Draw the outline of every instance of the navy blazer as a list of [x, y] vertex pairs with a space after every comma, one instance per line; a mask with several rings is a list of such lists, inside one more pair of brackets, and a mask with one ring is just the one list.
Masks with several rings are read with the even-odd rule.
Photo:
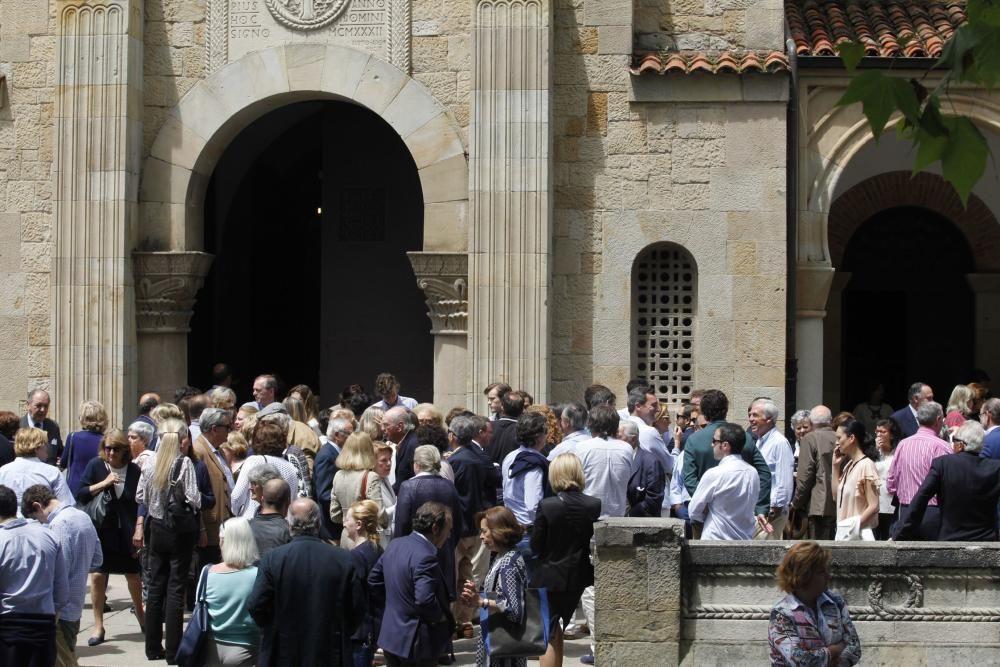
[[903, 516], [896, 534], [897, 539], [904, 540], [916, 533], [920, 526], [929, 501], [937, 495], [941, 516], [940, 529], [937, 537], [938, 541], [996, 541], [998, 537], [997, 524], [997, 502], [1000, 497], [1000, 461], [981, 457], [976, 453], [962, 452], [957, 454], [941, 456], [933, 459], [928, 473], [909, 506], [909, 511]]
[[413, 463], [415, 450], [418, 446], [416, 436], [414, 431], [410, 431], [397, 446], [395, 452], [395, 481], [393, 485], [393, 489], [398, 496], [403, 482], [412, 478], [415, 474], [413, 470]]
[[500, 470], [477, 444], [471, 443], [458, 448], [448, 460], [454, 473], [454, 485], [459, 497], [461, 506], [461, 518], [455, 520], [453, 531], [462, 537], [479, 535], [479, 527], [475, 519], [476, 515], [495, 505], [497, 492], [502, 483]]
[[319, 450], [315, 457], [313, 468], [314, 497], [321, 508], [325, 531], [332, 536], [336, 533], [339, 538], [339, 532], [330, 517], [331, 492], [333, 479], [338, 469], [335, 462], [339, 454], [338, 450], [332, 442], [327, 442]]
[[438, 560], [438, 551], [428, 539], [419, 534], [412, 534], [394, 538], [380, 560], [375, 564], [368, 578], [374, 597], [384, 599], [384, 613], [377, 643], [385, 651], [408, 661], [436, 661], [445, 651], [449, 643], [454, 623], [449, 606], [449, 600], [444, 579]]
[[489, 454], [492, 461], [500, 465], [508, 454], [518, 449], [518, 445], [516, 435], [516, 421], [506, 417], [502, 417], [493, 423], [492, 428], [493, 433], [490, 444], [490, 450]]
[[455, 552], [459, 533], [454, 529], [454, 523], [461, 520], [461, 501], [453, 483], [440, 475], [426, 474], [414, 477], [403, 484], [400, 489], [395, 510], [394, 538], [411, 534], [413, 517], [417, 509], [426, 502], [432, 501], [441, 503], [451, 510], [453, 518], [453, 529], [448, 539], [439, 551], [439, 560], [446, 583], [449, 600], [456, 600], [456, 585]]
[[370, 591], [367, 585], [368, 576], [376, 563], [383, 553], [383, 549], [370, 540], [365, 540], [350, 551], [351, 558], [355, 569], [355, 576], [361, 589], [365, 591], [367, 608], [364, 617], [353, 635], [353, 640], [375, 644], [378, 637], [383, 611], [381, 601], [369, 595]]
[[1000, 428], [996, 428], [985, 435], [981, 453], [981, 457], [996, 459], [1000, 460]]
[[902, 438], [906, 438], [915, 434], [919, 427], [915, 418], [908, 404], [901, 409], [893, 413], [890, 418], [896, 421], [899, 426], [902, 433]]
[[627, 498], [629, 506], [627, 517], [660, 517], [662, 505], [664, 499], [666, 472], [661, 461], [651, 453], [641, 448], [636, 448], [627, 489]]

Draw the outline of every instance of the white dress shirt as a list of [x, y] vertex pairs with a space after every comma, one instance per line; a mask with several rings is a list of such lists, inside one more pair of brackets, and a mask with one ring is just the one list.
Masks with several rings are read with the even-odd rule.
[[651, 453], [662, 463], [667, 474], [672, 472], [674, 463], [673, 458], [669, 455], [667, 446], [659, 432], [654, 428], [645, 423], [640, 417], [634, 415], [629, 417], [629, 420], [638, 425], [639, 433], [639, 443], [641, 448]]
[[32, 485], [41, 484], [48, 486], [59, 501], [65, 505], [74, 506], [76, 501], [64, 478], [56, 467], [42, 461], [36, 457], [17, 457], [15, 460], [0, 467], [0, 485], [4, 485], [14, 491], [17, 501], [17, 516], [21, 518], [21, 498], [24, 491]]
[[794, 487], [794, 453], [786, 438], [777, 429], [772, 427], [757, 442], [757, 447], [767, 463], [771, 474], [770, 501], [770, 506], [774, 508], [786, 508], [792, 500]]
[[509, 474], [511, 468], [518, 454], [525, 451], [535, 451], [529, 448], [521, 446], [516, 450], [508, 454], [504, 459], [501, 466], [502, 472], [504, 505], [512, 512], [519, 523], [525, 526], [533, 525], [537, 508], [543, 497], [543, 472], [541, 468], [536, 467], [512, 479]]
[[249, 478], [249, 473], [255, 468], [266, 464], [275, 467], [288, 485], [290, 490], [290, 498], [295, 499], [298, 493], [298, 473], [294, 465], [280, 457], [260, 455], [259, 454], [248, 457], [241, 468], [239, 477], [236, 481], [231, 497], [231, 509], [233, 516], [241, 516], [251, 519], [256, 515], [260, 506], [258, 502], [252, 499]]
[[740, 455], [732, 454], [722, 459], [717, 466], [705, 472], [689, 504], [688, 510], [691, 521], [704, 522], [701, 540], [751, 540], [755, 523], [755, 509], [760, 483], [756, 469], [745, 462]]
[[578, 444], [590, 439], [592, 437], [587, 430], [579, 430], [565, 436], [559, 444], [551, 450], [548, 456], [549, 461], [553, 461], [558, 456], [564, 453], [574, 453]]
[[685, 486], [683, 478], [683, 470], [684, 458], [683, 451], [675, 447], [670, 453], [671, 458], [674, 459], [673, 475], [670, 480], [668, 491], [665, 497], [664, 507], [671, 507], [674, 505], [682, 504], [690, 500], [690, 495]]
[[583, 492], [602, 501], [602, 517], [624, 517], [627, 509], [627, 487], [630, 476], [633, 457], [632, 447], [623, 441], [611, 438], [605, 439], [595, 437], [577, 444], [575, 453], [581, 462], [585, 480]]

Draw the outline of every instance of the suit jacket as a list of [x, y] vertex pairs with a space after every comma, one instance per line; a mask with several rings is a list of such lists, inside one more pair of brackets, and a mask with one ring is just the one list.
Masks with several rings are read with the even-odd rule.
[[508, 454], [516, 450], [519, 446], [516, 440], [516, 421], [506, 417], [502, 417], [493, 423], [493, 433], [491, 441], [489, 454], [494, 463], [501, 464]]
[[313, 475], [314, 497], [321, 508], [324, 526], [327, 532], [332, 536], [336, 533], [336, 538], [339, 539], [339, 533], [330, 517], [331, 490], [334, 477], [338, 469], [335, 462], [339, 452], [332, 442], [327, 442], [320, 449], [314, 461]]
[[937, 495], [941, 516], [940, 529], [937, 537], [938, 541], [996, 541], [998, 537], [997, 524], [997, 502], [1000, 497], [1000, 461], [982, 457], [975, 453], [963, 452], [957, 454], [941, 456], [933, 460], [927, 475], [910, 504], [909, 509], [896, 532], [897, 539], [903, 540], [914, 535], [920, 526], [929, 501]]
[[985, 435], [981, 455], [982, 457], [1000, 460], [1000, 428], [996, 428]]
[[438, 559], [445, 581], [450, 601], [456, 599], [456, 584], [455, 551], [459, 535], [454, 527], [455, 517], [461, 517], [461, 501], [453, 483], [439, 475], [422, 474], [409, 479], [402, 485], [397, 500], [395, 515], [394, 538], [405, 536], [412, 533], [412, 522], [415, 511], [426, 502], [433, 501], [441, 503], [451, 510], [453, 518], [453, 528], [448, 540], [439, 551]]
[[410, 661], [436, 661], [448, 646], [454, 624], [450, 609], [446, 585], [438, 560], [438, 550], [423, 535], [411, 534], [404, 537], [394, 537], [383, 556], [372, 569], [368, 582], [375, 597], [384, 600], [384, 611], [378, 644], [385, 651]]
[[292, 667], [324, 665], [346, 667], [353, 666], [351, 636], [365, 612], [364, 593], [356, 579], [351, 556], [347, 551], [330, 545], [313, 536], [295, 536], [290, 543], [272, 549], [259, 561], [256, 581], [248, 602], [249, 613], [261, 629], [261, 642], [257, 667], [286, 666]]
[[16, 457], [12, 442], [4, 435], [0, 434], [0, 466], [4, 465], [13, 461]]
[[796, 478], [796, 489], [792, 504], [797, 512], [807, 511], [808, 516], [833, 518], [837, 515], [833, 492], [832, 456], [836, 443], [836, 434], [832, 429], [825, 428], [809, 432], [800, 442], [800, 450]]
[[470, 443], [458, 448], [448, 460], [455, 475], [454, 487], [460, 499], [461, 513], [460, 522], [457, 518], [453, 529], [461, 537], [479, 535], [479, 527], [474, 519], [477, 514], [495, 505], [497, 489], [502, 483], [500, 470], [477, 444]]
[[207, 533], [208, 546], [219, 546], [219, 526], [230, 517], [230, 491], [225, 474], [219, 461], [213, 452], [211, 445], [202, 434], [194, 442], [195, 453], [205, 465], [208, 472], [210, 483], [215, 500], [214, 506], [209, 509], [202, 509], [201, 518]]
[[[708, 424], [703, 428], [690, 436], [684, 450], [683, 472], [685, 485], [690, 495], [694, 495], [698, 483], [706, 471], [718, 465], [712, 450], [712, 440], [717, 427], [724, 424], [724, 420], [718, 420]], [[760, 490], [755, 510], [757, 514], [768, 514], [770, 506], [770, 492], [771, 480], [770, 469], [766, 461], [753, 442], [748, 438], [745, 443], [742, 455], [743, 460], [757, 470], [760, 483]]]
[[593, 525], [599, 518], [601, 511], [601, 500], [578, 491], [567, 491], [542, 500], [538, 508], [531, 537], [531, 549], [539, 558], [532, 574], [532, 585], [538, 587], [543, 586], [552, 591], [575, 593], [594, 583], [594, 570], [590, 558], [590, 541], [593, 535]]
[[659, 459], [649, 452], [640, 448], [636, 448], [627, 489], [627, 496], [629, 507], [627, 516], [634, 517], [660, 517], [665, 492], [666, 478], [666, 471]]
[[416, 436], [414, 431], [409, 431], [402, 441], [397, 445], [395, 453], [395, 480], [393, 486], [393, 490], [398, 495], [402, 483], [414, 476], [413, 467], [414, 452], [418, 445]]
[[314, 459], [320, 448], [320, 442], [318, 437], [311, 427], [304, 423], [292, 420], [288, 430], [287, 441], [287, 445], [294, 445], [300, 448], [306, 454], [311, 471]]
[[902, 433], [902, 438], [906, 438], [915, 434], [919, 427], [909, 405], [907, 405], [892, 414], [890, 418], [896, 421], [900, 428]]
[[[46, 432], [47, 436], [46, 440], [48, 444], [47, 457], [46, 462], [56, 466], [58, 459], [62, 456], [63, 448], [63, 442], [59, 425], [53, 420], [46, 418], [42, 423], [42, 429]], [[20, 422], [20, 427], [28, 427], [28, 415], [22, 415]]]

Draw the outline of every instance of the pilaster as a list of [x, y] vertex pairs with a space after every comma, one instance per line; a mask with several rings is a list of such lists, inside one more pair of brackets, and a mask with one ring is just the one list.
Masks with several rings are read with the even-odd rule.
[[55, 139], [55, 211], [52, 339], [54, 347], [53, 395], [56, 418], [70, 424], [82, 399], [97, 399], [105, 405], [112, 424], [122, 424], [135, 398], [135, 325], [133, 287], [129, 254], [137, 217], [137, 198], [141, 131], [143, 3], [139, 0], [57, 0], [57, 73]]
[[470, 282], [470, 325], [469, 340], [471, 369], [467, 385], [467, 405], [478, 404], [483, 386], [499, 379], [532, 392], [540, 403], [547, 400], [549, 385], [549, 330], [548, 311], [551, 234], [550, 160], [551, 132], [550, 115], [552, 0], [477, 0], [474, 6], [472, 36], [472, 115], [470, 127], [470, 193], [472, 217], [469, 240]]

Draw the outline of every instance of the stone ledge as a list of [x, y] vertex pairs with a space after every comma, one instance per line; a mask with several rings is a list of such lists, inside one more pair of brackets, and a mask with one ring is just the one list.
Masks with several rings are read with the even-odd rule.
[[595, 541], [598, 546], [611, 547], [675, 546], [684, 543], [684, 522], [676, 519], [650, 518], [625, 518], [608, 518], [595, 525]]

